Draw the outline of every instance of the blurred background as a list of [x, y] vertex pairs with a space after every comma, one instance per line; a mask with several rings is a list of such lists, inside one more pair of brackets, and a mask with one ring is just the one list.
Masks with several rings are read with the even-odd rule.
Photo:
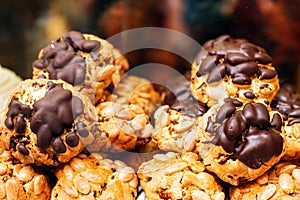
[[[170, 0], [63, 0], [0, 0], [0, 64], [15, 71], [21, 78], [31, 78], [31, 64], [37, 58], [39, 50], [47, 45], [51, 40], [55, 39], [70, 30], [76, 30], [85, 33], [95, 34], [103, 38], [107, 38], [128, 29], [151, 26], [169, 28], [186, 34], [201, 44], [222, 34], [229, 34], [234, 37], [245, 38], [254, 43], [264, 47], [273, 58], [273, 62], [278, 71], [281, 81], [296, 84], [300, 88], [300, 48], [300, 0]], [[190, 68], [190, 63], [178, 56], [166, 51], [153, 49], [145, 49], [131, 52], [126, 55], [132, 67], [145, 63], [154, 62], [165, 64], [182, 72]]]

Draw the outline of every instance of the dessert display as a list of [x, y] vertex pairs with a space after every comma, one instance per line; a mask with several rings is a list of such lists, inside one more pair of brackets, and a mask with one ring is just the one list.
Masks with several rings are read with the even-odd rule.
[[125, 57], [109, 42], [94, 35], [71, 31], [51, 42], [40, 51], [38, 57], [32, 64], [33, 74], [32, 79], [23, 80], [11, 78], [0, 89], [0, 95], [8, 100], [1, 111], [0, 132], [0, 198], [5, 199], [59, 199], [135, 199], [142, 200], [214, 199], [218, 200], [233, 199], [298, 199], [300, 194], [299, 184], [300, 134], [300, 94], [290, 85], [280, 85], [278, 75], [271, 58], [264, 49], [244, 39], [237, 39], [224, 35], [206, 42], [187, 72], [181, 76], [185, 79], [170, 78], [172, 88], [160, 87], [141, 77], [125, 74], [129, 69], [129, 64]]

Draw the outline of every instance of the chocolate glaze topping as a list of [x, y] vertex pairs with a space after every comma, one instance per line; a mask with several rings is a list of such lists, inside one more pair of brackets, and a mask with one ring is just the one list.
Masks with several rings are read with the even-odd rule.
[[236, 107], [240, 107], [240, 104], [234, 104], [234, 99], [226, 98], [225, 102], [218, 112], [216, 117], [216, 121], [214, 122], [210, 119], [205, 130], [215, 133], [218, 137], [217, 145], [222, 146], [225, 151], [230, 154], [232, 159], [238, 159], [250, 168], [256, 169], [258, 168], [273, 157], [281, 154], [283, 147], [283, 139], [280, 135], [282, 124], [282, 119], [279, 114], [274, 114], [270, 123], [270, 117], [269, 112], [265, 105], [260, 103], [246, 103], [242, 109], [237, 110]]
[[254, 99], [255, 98], [255, 94], [249, 91], [248, 91], [244, 93], [244, 96], [249, 99]]
[[300, 122], [300, 95], [291, 84], [284, 84], [280, 89], [271, 103], [272, 110], [273, 109], [279, 111], [282, 115], [284, 119], [288, 121], [287, 125], [289, 126]]
[[[208, 109], [207, 105], [203, 103], [198, 101], [193, 97], [191, 92], [190, 89], [190, 83], [189, 81], [179, 82], [175, 80], [174, 81], [174, 85], [177, 85], [175, 86], [173, 91], [169, 90], [165, 88], [165, 91], [166, 95], [164, 100], [164, 104], [170, 105], [171, 109], [173, 109], [179, 111], [183, 114], [192, 117], [196, 117], [201, 116], [205, 113], [206, 113]], [[189, 72], [188, 72], [184, 75], [186, 76], [188, 80], [190, 75]]]
[[76, 54], [79, 51], [86, 52], [90, 53], [93, 49], [99, 48], [100, 42], [93, 40], [86, 40], [82, 34], [78, 32], [74, 31], [70, 31], [61, 38], [59, 38], [51, 42], [47, 47], [43, 49], [43, 53], [40, 59], [34, 61], [32, 65], [34, 68], [43, 69], [49, 73], [49, 78], [54, 80], [61, 79], [73, 85], [84, 83], [86, 71], [86, 66], [84, 58]]
[[233, 83], [241, 85], [247, 85], [251, 84], [251, 78], [256, 77], [262, 80], [267, 79], [271, 79], [277, 76], [277, 71], [266, 68], [265, 65], [271, 64], [272, 60], [270, 56], [266, 52], [264, 49], [251, 43], [246, 40], [242, 39], [234, 39], [227, 35], [223, 35], [214, 40], [210, 40], [203, 45], [205, 50], [208, 52], [208, 57], [203, 53], [199, 52], [198, 58], [196, 58], [197, 62], [200, 66], [199, 70], [196, 74], [198, 77], [203, 75], [209, 73], [207, 80], [208, 83], [218, 82], [226, 76], [231, 76]]
[[[71, 91], [64, 89], [61, 84], [55, 84], [49, 81], [49, 89], [46, 94], [45, 97], [37, 101], [33, 104], [34, 112], [31, 121], [30, 125], [31, 129], [37, 136], [37, 146], [42, 149], [46, 149], [52, 144], [54, 150], [59, 153], [62, 153], [66, 151], [66, 147], [59, 136], [63, 134], [65, 130], [67, 130], [71, 128], [74, 122], [74, 118], [83, 113], [83, 105], [81, 101], [78, 97], [72, 95]], [[70, 141], [70, 137], [67, 144], [79, 143], [76, 141]], [[74, 140], [77, 140], [77, 138], [73, 137]]]
[[26, 148], [24, 143], [20, 143], [17, 147], [18, 152], [22, 153], [21, 154], [26, 156], [29, 155], [29, 152], [27, 148]]
[[26, 123], [25, 118], [29, 118], [30, 117], [32, 113], [32, 109], [28, 106], [23, 104], [16, 99], [12, 99], [8, 106], [8, 111], [6, 114], [7, 118], [5, 119], [5, 123], [6, 127], [12, 130], [15, 128], [17, 133], [21, 134], [25, 132], [26, 127]]

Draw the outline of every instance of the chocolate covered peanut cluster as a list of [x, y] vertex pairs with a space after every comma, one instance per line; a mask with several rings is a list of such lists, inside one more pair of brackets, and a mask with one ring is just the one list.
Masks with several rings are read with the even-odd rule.
[[42, 79], [63, 80], [74, 86], [76, 90], [86, 95], [91, 99], [93, 103], [97, 103], [103, 95], [104, 91], [111, 83], [115, 85], [120, 81], [121, 77], [129, 67], [127, 60], [121, 55], [119, 51], [112, 46], [109, 42], [94, 35], [81, 33], [76, 31], [70, 31], [55, 40], [51, 41], [49, 45], [42, 49], [39, 53], [39, 58], [32, 63], [33, 71], [33, 79]]
[[[217, 113], [215, 121], [209, 120], [205, 130], [212, 134], [216, 134], [216, 138], [218, 136], [217, 145], [222, 146], [225, 151], [231, 155], [228, 156], [232, 159], [237, 159], [239, 160], [252, 169], [256, 169], [260, 167], [274, 156], [278, 156], [282, 153], [283, 147], [283, 139], [280, 135], [282, 127], [282, 120], [278, 113], [275, 113], [270, 121], [269, 112], [265, 105], [258, 103], [248, 103], [241, 109], [236, 109], [244, 105], [237, 100], [228, 98], [223, 105], [222, 105]], [[226, 163], [226, 160], [222, 161]]]
[[[1, 132], [1, 138], [7, 148], [14, 150], [13, 155], [23, 163], [34, 163], [39, 165], [43, 164], [48, 165], [57, 165], [62, 162], [66, 162], [73, 157], [82, 151], [84, 147], [84, 143], [92, 142], [93, 135], [89, 132], [96, 120], [92, 117], [93, 109], [96, 116], [95, 107], [89, 102], [88, 98], [73, 90], [71, 85], [63, 81], [45, 80], [47, 79], [33, 80], [30, 79], [22, 82], [15, 90], [5, 111], [6, 117], [4, 117], [4, 126]], [[89, 125], [84, 129], [77, 125], [83, 121]], [[84, 130], [88, 133], [89, 139], [82, 137], [80, 133]]]
[[192, 65], [191, 76], [191, 88], [194, 95], [199, 100], [211, 106], [227, 97], [234, 97], [246, 102], [257, 101], [255, 102], [271, 101], [275, 95], [279, 88], [278, 75], [272, 64], [272, 59], [266, 52], [264, 49], [244, 39], [234, 39], [227, 35], [223, 35], [213, 40], [206, 42]]
[[[73, 85], [77, 85], [83, 83], [86, 77], [86, 65], [84, 57], [75, 53], [79, 51], [89, 53], [93, 50], [99, 49], [101, 43], [96, 40], [86, 40], [82, 34], [78, 32], [73, 31], [68, 33], [67, 33], [61, 38], [59, 38], [51, 42], [47, 47], [43, 49], [42, 56], [37, 60], [33, 62], [33, 68], [41, 69], [47, 71], [50, 79], [61, 79]], [[44, 79], [44, 76], [39, 77]]]
[[285, 155], [282, 159], [296, 159], [300, 158], [300, 136], [299, 132], [300, 128], [300, 95], [292, 85], [288, 84], [284, 84], [280, 89], [271, 103], [272, 110], [278, 111], [281, 115], [284, 121], [284, 130], [286, 137], [286, 141], [287, 145], [286, 146]]
[[272, 58], [268, 55], [264, 49], [247, 41], [243, 39], [234, 39], [227, 35], [219, 37], [215, 40], [208, 41], [203, 47], [208, 51], [208, 57], [203, 58], [201, 55], [196, 58], [196, 64], [200, 65], [199, 70], [195, 73], [199, 77], [203, 75], [208, 74], [207, 82], [211, 83], [219, 81], [225, 77], [226, 75], [231, 77], [233, 83], [241, 85], [247, 85], [251, 84], [251, 78], [257, 77], [261, 80], [268, 79], [272, 79], [277, 76], [277, 72], [273, 69], [269, 69], [266, 65], [271, 64]]

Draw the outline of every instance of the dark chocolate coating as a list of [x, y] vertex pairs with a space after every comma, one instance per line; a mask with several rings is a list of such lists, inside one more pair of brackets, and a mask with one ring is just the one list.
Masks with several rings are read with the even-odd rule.
[[22, 153], [21, 154], [26, 156], [29, 155], [29, 151], [28, 150], [25, 146], [26, 145], [22, 143], [18, 145], [17, 148], [18, 152]]
[[76, 133], [72, 132], [73, 133], [69, 133], [66, 137], [66, 144], [71, 147], [75, 147], [79, 144], [79, 140], [80, 140], [78, 135]]
[[[26, 123], [25, 118], [29, 118], [32, 112], [32, 109], [28, 106], [23, 104], [16, 99], [12, 99], [8, 106], [8, 111], [6, 114], [5, 125], [8, 129], [13, 130], [14, 128], [16, 129], [16, 133], [24, 133], [26, 128]], [[13, 119], [17, 118], [16, 119], [16, 120]]]
[[224, 103], [219, 110], [216, 117], [216, 121], [214, 122], [210, 119], [205, 130], [218, 136], [217, 146], [219, 145], [234, 159], [238, 159], [250, 168], [256, 169], [272, 158], [274, 156], [278, 156], [281, 154], [283, 147], [283, 138], [279, 135], [283, 124], [280, 115], [276, 114], [270, 119], [269, 111], [264, 104], [258, 103], [246, 103], [242, 109], [237, 110], [235, 105], [242, 106], [236, 102], [231, 98], [226, 98]]
[[249, 99], [254, 99], [255, 98], [255, 94], [249, 91], [247, 92], [246, 93], [245, 91], [244, 96]]
[[[207, 105], [203, 103], [196, 100], [192, 95], [190, 88], [190, 82], [187, 80], [182, 82], [181, 80], [180, 82], [175, 79], [173, 83], [174, 83], [174, 90], [172, 91], [165, 88], [164, 91], [166, 95], [164, 100], [164, 104], [170, 105], [171, 109], [173, 109], [179, 111], [184, 115], [186, 115], [194, 118], [195, 117], [201, 116], [205, 113], [206, 113], [208, 109]], [[190, 74], [188, 72], [184, 75], [189, 79]]]
[[205, 51], [209, 52], [207, 57], [206, 54], [200, 52], [197, 58], [196, 57], [197, 62], [200, 66], [199, 71], [195, 74], [199, 77], [205, 74], [209, 73], [207, 80], [208, 83], [218, 82], [226, 76], [231, 76], [233, 83], [241, 85], [247, 85], [251, 84], [251, 78], [257, 77], [262, 80], [275, 78], [277, 76], [277, 72], [275, 70], [267, 69], [264, 65], [271, 64], [272, 60], [270, 56], [266, 52], [264, 49], [251, 43], [246, 40], [242, 39], [234, 39], [227, 35], [223, 35], [213, 40], [208, 41], [203, 45], [204, 49], [201, 51]]
[[283, 138], [277, 133], [271, 130], [257, 130], [257, 132], [255, 133], [249, 134], [249, 132], [245, 135], [244, 140], [244, 141], [237, 149], [236, 155], [238, 159], [249, 167], [253, 169], [257, 169], [262, 165], [269, 160], [274, 156], [278, 156], [281, 154], [283, 147]]
[[55, 40], [44, 49], [42, 55], [40, 59], [34, 61], [32, 65], [34, 68], [43, 69], [49, 73], [49, 78], [53, 80], [61, 79], [73, 85], [77, 85], [82, 83], [85, 81], [86, 69], [86, 64], [84, 59], [82, 56], [75, 54], [79, 51], [86, 52], [90, 52], [95, 49], [100, 47], [100, 42], [95, 40], [86, 40], [82, 34], [78, 32], [74, 31], [70, 31], [61, 38]]
[[225, 102], [221, 107], [217, 114], [216, 118], [216, 122], [221, 123], [227, 118], [231, 116], [236, 110], [236, 106], [231, 102]]
[[[65, 148], [63, 143], [59, 137], [66, 130], [71, 129], [74, 122], [73, 116], [77, 116], [83, 113], [83, 104], [79, 98], [72, 95], [71, 91], [64, 89], [61, 84], [55, 84], [50, 81], [49, 89], [46, 93], [45, 97], [37, 101], [33, 104], [34, 112], [31, 121], [30, 125], [31, 129], [37, 136], [37, 146], [42, 149], [48, 148], [53, 141], [53, 148], [59, 153], [63, 153]], [[76, 108], [74, 109], [74, 105], [72, 102], [76, 101]], [[76, 114], [73, 114], [74, 110], [75, 110]]]
[[300, 122], [300, 95], [291, 84], [284, 84], [280, 89], [271, 103], [272, 110], [273, 109], [279, 111], [282, 115], [284, 119], [288, 121], [287, 125], [289, 126]]
[[78, 134], [82, 137], [86, 137], [90, 134], [89, 133], [86, 129], [85, 126], [86, 128], [86, 124], [83, 122], [78, 122], [76, 123], [76, 127]]

